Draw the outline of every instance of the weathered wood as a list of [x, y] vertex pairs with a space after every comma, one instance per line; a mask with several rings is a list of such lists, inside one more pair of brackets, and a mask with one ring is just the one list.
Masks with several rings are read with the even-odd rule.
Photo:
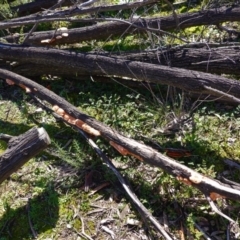
[[[233, 74], [237, 75], [240, 74], [240, 46], [222, 46], [213, 48], [205, 45], [205, 47], [197, 48], [199, 47], [194, 48], [194, 44], [192, 44], [192, 47], [181, 47], [169, 49], [163, 49], [159, 48], [158, 50], [137, 52], [133, 53], [122, 53], [117, 57], [124, 59], [133, 61], [137, 61], [174, 67], [205, 72], [215, 73], [220, 74]], [[112, 54], [112, 58], [116, 56]]]
[[29, 160], [38, 154], [50, 144], [50, 139], [46, 131], [42, 128], [38, 128], [34, 127], [23, 134], [16, 137], [11, 138], [8, 143], [8, 147], [4, 153], [0, 157], [0, 183], [1, 183], [22, 166]]
[[[70, 72], [74, 75], [111, 75], [130, 78], [160, 84], [164, 84], [180, 88], [188, 92], [192, 92], [211, 95], [222, 98], [225, 92], [229, 95], [224, 97], [230, 102], [240, 102], [240, 100], [232, 99], [231, 95], [237, 98], [240, 98], [240, 82], [236, 80], [232, 80], [221, 76], [200, 72], [160, 65], [127, 60], [99, 55], [62, 50], [39, 47], [26, 47], [11, 45], [0, 44], [0, 58], [5, 60], [18, 61], [43, 65], [52, 67], [53, 68], [61, 68], [68, 73]], [[213, 92], [210, 88], [218, 90]]]
[[192, 185], [208, 196], [216, 193], [220, 196], [237, 200], [240, 200], [240, 191], [232, 187], [231, 185], [222, 183], [218, 181], [202, 175], [187, 167], [147, 146], [132, 139], [126, 137], [119, 133], [114, 129], [79, 111], [79, 109], [51, 91], [36, 83], [26, 78], [6, 70], [0, 69], [0, 77], [6, 79], [10, 79], [17, 85], [21, 84], [28, 87], [32, 91], [31, 93], [48, 102], [53, 105], [57, 105], [67, 113], [72, 119], [79, 119], [101, 133], [101, 136], [107, 140], [120, 146], [133, 155], [147, 163], [161, 168], [169, 174], [184, 182]]
[[[57, 4], [58, 0], [39, 0], [19, 5], [12, 7], [11, 10], [17, 13], [18, 16], [22, 16], [34, 13], [41, 11], [42, 11], [51, 7], [56, 4]], [[73, 4], [70, 0], [66, 0], [62, 5], [63, 6], [69, 6]]]
[[[66, 43], [73, 43], [96, 39], [106, 39], [110, 36], [115, 37], [124, 34], [143, 32], [147, 32], [144, 28], [148, 27], [150, 28], [163, 30], [165, 31], [177, 29], [182, 29], [193, 26], [208, 25], [213, 25], [228, 21], [240, 21], [240, 7], [226, 7], [202, 10], [194, 13], [185, 13], [177, 15], [179, 26], [176, 25], [176, 21], [173, 16], [133, 19], [131, 23], [140, 28], [136, 32], [136, 27], [135, 27], [123, 22], [114, 22], [98, 24], [90, 27], [86, 27], [70, 30], [68, 38], [62, 39], [56, 39], [49, 44], [56, 45]], [[30, 24], [34, 24], [40, 22], [63, 21], [68, 21], [67, 17], [89, 13], [89, 9], [76, 9], [73, 11], [65, 10], [46, 16], [31, 16], [13, 19], [6, 22], [0, 22], [0, 29], [4, 29], [16, 26], [20, 26]], [[33, 33], [30, 37], [28, 41], [29, 44], [40, 45], [42, 40], [46, 39], [50, 39], [55, 36], [55, 30], [43, 32]], [[17, 42], [18, 36], [15, 39], [10, 37], [6, 40]], [[96, 22], [96, 18], [91, 20]], [[96, 13], [96, 9], [92, 11]]]
[[[11, 8], [11, 10], [16, 11], [18, 16], [23, 16], [25, 15], [43, 11], [51, 7], [59, 2], [58, 0], [36, 0], [38, 1], [22, 4]], [[143, 1], [137, 1], [128, 3], [111, 5], [110, 6], [106, 5], [105, 6], [101, 5], [102, 6], [88, 8], [88, 9], [84, 11], [85, 15], [87, 13], [99, 13], [109, 11], [119, 11], [121, 10], [135, 8], [158, 2], [157, 1], [157, 0], [147, 0]], [[69, 0], [65, 0], [61, 5], [62, 6], [70, 6], [74, 5], [73, 1]], [[82, 2], [87, 2], [87, 0], [82, 0], [84, 1], [79, 1], [78, 0], [79, 4]]]
[[[153, 50], [128, 52], [119, 54], [113, 53], [91, 53], [93, 54], [100, 55], [128, 60], [167, 66], [212, 73], [221, 74], [229, 74], [240, 75], [240, 45], [231, 45], [216, 47], [203, 47], [204, 45], [200, 48], [192, 44], [192, 47], [184, 47]], [[48, 65], [44, 65], [32, 63], [21, 63], [19, 58], [17, 65], [12, 66], [3, 61], [0, 61], [0, 67], [8, 69], [19, 74], [27, 77], [40, 76], [44, 74], [48, 74], [58, 76], [65, 76], [74, 78], [72, 71], [69, 71], [65, 68]], [[127, 80], [121, 80], [127, 85]]]

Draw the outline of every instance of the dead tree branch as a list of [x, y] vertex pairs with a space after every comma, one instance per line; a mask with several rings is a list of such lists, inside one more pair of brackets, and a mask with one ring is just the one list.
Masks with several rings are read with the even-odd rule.
[[[177, 87], [186, 91], [212, 95], [223, 99], [230, 102], [240, 102], [240, 82], [236, 80], [232, 80], [224, 77], [211, 74], [183, 69], [175, 68], [159, 65], [126, 60], [94, 54], [90, 54], [46, 48], [26, 47], [11, 45], [0, 44], [0, 58], [5, 60], [25, 62], [26, 63], [34, 63], [47, 66], [51, 66], [54, 68], [64, 68], [65, 73], [69, 72], [73, 75], [105, 75], [125, 77], [138, 80]], [[219, 91], [229, 94], [220, 96]], [[232, 98], [230, 95], [234, 96], [236, 98]]]
[[62, 116], [71, 124], [89, 133], [99, 137], [103, 137], [123, 155], [131, 155], [142, 161], [146, 162], [148, 164], [156, 166], [162, 169], [179, 180], [198, 189], [204, 194], [213, 198], [220, 197], [228, 198], [236, 200], [240, 200], [240, 191], [234, 188], [230, 185], [221, 183], [221, 182], [202, 175], [191, 169], [147, 146], [132, 139], [126, 137], [119, 133], [115, 130], [89, 116], [81, 112], [71, 104], [51, 91], [36, 83], [26, 78], [6, 70], [0, 69], [0, 78], [7, 79], [8, 83], [14, 83], [25, 89], [28, 92], [35, 95], [39, 98], [48, 102], [54, 106], [53, 109], [58, 115]]
[[[39, 12], [42, 12], [47, 9], [52, 9], [52, 6], [56, 6], [53, 8], [56, 8], [60, 6], [72, 6], [73, 2], [70, 0], [66, 0], [62, 3], [61, 4], [57, 3], [60, 1], [56, 0], [40, 0], [42, 1], [37, 1], [29, 3], [19, 5], [11, 8], [12, 10], [17, 12], [18, 16], [22, 16], [31, 14]], [[151, 4], [157, 3], [157, 0], [148, 0], [146, 1], [136, 1], [134, 2], [121, 4], [111, 5], [100, 6], [86, 9], [84, 9], [84, 14], [93, 13], [99, 12], [98, 13], [109, 11], [116, 11], [129, 9], [136, 8], [144, 6]], [[85, 2], [87, 1], [83, 1], [81, 2]]]
[[[194, 45], [192, 45], [175, 48], [161, 48], [153, 50], [148, 51], [134, 52], [127, 52], [119, 54], [110, 53], [100, 54], [101, 55], [123, 59], [133, 61], [135, 61], [180, 68], [205, 72], [209, 72], [219, 74], [231, 74], [240, 75], [240, 64], [239, 60], [240, 56], [240, 46], [230, 44], [217, 47], [211, 46], [207, 48], [203, 46], [198, 47], [197, 43], [195, 48]], [[32, 63], [23, 63], [19, 62], [13, 66], [9, 65], [9, 69], [21, 75], [28, 76], [40, 76], [44, 73], [45, 74], [57, 75], [66, 76], [72, 76], [72, 71], [67, 73], [67, 70], [61, 67], [57, 68], [50, 65], [49, 66]], [[7, 67], [6, 63], [2, 63], [1, 66]], [[100, 55], [98, 52], [92, 52], [92, 54]]]
[[221, 74], [240, 74], [240, 64], [239, 60], [240, 56], [240, 46], [230, 44], [226, 46], [212, 47], [206, 47], [209, 45], [206, 44], [199, 48], [197, 44], [190, 46], [178, 46], [178, 48], [161, 48], [153, 50], [147, 51], [136, 52], [128, 53], [122, 53], [119, 55], [111, 54], [112, 57], [118, 57], [124, 59], [133, 61], [137, 61], [155, 64], [159, 64], [168, 66], [181, 68], [199, 71], [206, 72]]
[[137, 197], [131, 190], [127, 183], [116, 168], [112, 162], [101, 150], [95, 143], [92, 139], [91, 139], [81, 130], [79, 130], [79, 131], [87, 141], [89, 144], [108, 166], [118, 179], [121, 185], [127, 194], [128, 196], [134, 204], [141, 215], [144, 221], [146, 222], [149, 220], [153, 225], [156, 230], [163, 235], [165, 239], [169, 240], [173, 240], [172, 239], [169, 235], [164, 229], [164, 228], [152, 215], [144, 206]]
[[[240, 7], [223, 7], [218, 9], [210, 9], [204, 10], [194, 13], [186, 13], [178, 15], [178, 20], [179, 24], [177, 27], [175, 19], [173, 16], [162, 17], [160, 18], [148, 18], [133, 20], [135, 25], [143, 28], [150, 27], [157, 30], [161, 25], [161, 30], [170, 30], [178, 28], [178, 27], [182, 29], [193, 26], [206, 25], [210, 25], [217, 24], [228, 21], [240, 21]], [[76, 9], [72, 11], [66, 10], [40, 15], [31, 15], [26, 17], [16, 18], [11, 20], [0, 22], [0, 29], [4, 29], [13, 27], [39, 23], [45, 22], [60, 21], [77, 21], [73, 16], [89, 13], [91, 13], [90, 9], [80, 9], [76, 8]], [[129, 25], [127, 23], [121, 22], [116, 23], [112, 22], [91, 27], [82, 28], [81, 30], [83, 34], [79, 34], [79, 41], [107, 38], [111, 33], [111, 36], [118, 36], [125, 32]], [[102, 11], [104, 7], [96, 7], [95, 9], [91, 8], [92, 12], [97, 12], [101, 9]], [[132, 32], [136, 27], [130, 27], [127, 32]], [[85, 35], [86, 33], [90, 38], [82, 37], [80, 35]], [[91, 19], [87, 21], [96, 21], [95, 19]], [[53, 35], [54, 31], [47, 33]], [[105, 33], [99, 34], [101, 30]], [[30, 38], [30, 40], [34, 38]]]

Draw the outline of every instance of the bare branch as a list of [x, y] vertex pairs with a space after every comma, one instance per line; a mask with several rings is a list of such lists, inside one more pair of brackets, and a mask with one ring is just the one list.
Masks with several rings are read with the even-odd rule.
[[[126, 9], [130, 6], [125, 4], [123, 7], [122, 5], [108, 6], [104, 7], [104, 6], [88, 9], [84, 9], [66, 10], [55, 12], [50, 12], [43, 15], [39, 14], [31, 15], [26, 17], [16, 18], [8, 21], [0, 22], [0, 29], [5, 29], [7, 28], [19, 26], [44, 22], [61, 21], [72, 21], [76, 20], [73, 16], [89, 13], [108, 11], [115, 10]], [[215, 8], [213, 9], [204, 10], [194, 13], [186, 13], [178, 15], [179, 23], [179, 27], [181, 29], [193, 26], [206, 25], [216, 24], [228, 21], [240, 21], [240, 7], [233, 7], [231, 8], [223, 7], [216, 10]], [[177, 27], [175, 19], [171, 16], [166, 17], [154, 18], [148, 18], [140, 19], [134, 23], [143, 27], [150, 26], [157, 29], [160, 23], [161, 30], [167, 30], [176, 29]], [[125, 27], [129, 25], [125, 23], [119, 23], [118, 28], [120, 28], [122, 33], [127, 28]], [[111, 32], [112, 36], [119, 35], [119, 30], [116, 29]], [[135, 2], [130, 5], [133, 7], [144, 6], [140, 4], [147, 3], [145, 2], [138, 3], [134, 6]], [[115, 24], [113, 23], [109, 23], [104, 27], [107, 29], [112, 27], [110, 26]], [[149, 2], [152, 3], [156, 1], [154, 0]], [[91, 18], [90, 21], [94, 21]]]
[[79, 130], [83, 137], [87, 140], [90, 145], [95, 151], [103, 160], [112, 171], [118, 179], [121, 184], [121, 185], [129, 197], [137, 208], [139, 212], [145, 221], [149, 220], [153, 225], [156, 230], [163, 235], [165, 239], [169, 240], [173, 240], [172, 239], [169, 235], [164, 229], [164, 228], [152, 215], [144, 206], [133, 192], [132, 192], [127, 183], [118, 171], [112, 162], [101, 150], [94, 142], [92, 139], [88, 138], [86, 134], [81, 130]]
[[240, 191], [231, 187], [231, 185], [221, 183], [221, 182], [202, 175], [193, 170], [166, 156], [147, 146], [132, 139], [126, 137], [111, 128], [83, 113], [79, 111], [79, 109], [75, 107], [65, 100], [42, 86], [26, 78], [6, 70], [0, 69], [0, 76], [1, 78], [10, 80], [24, 89], [40, 98], [41, 99], [46, 101], [53, 105], [55, 110], [59, 110], [55, 113], [65, 116], [70, 125], [79, 126], [85, 131], [82, 126], [88, 126], [98, 134], [94, 136], [96, 136], [105, 138], [113, 147], [119, 146], [118, 152], [121, 148], [121, 153], [126, 155], [129, 154], [146, 163], [161, 168], [169, 174], [177, 178], [178, 180], [197, 188], [198, 189], [207, 196], [229, 198], [237, 200], [240, 200]]
[[232, 223], [236, 223], [235, 221], [220, 211], [216, 206], [210, 197], [206, 195], [207, 196], [205, 196], [209, 203], [211, 207], [214, 212], [228, 220], [228, 221]]

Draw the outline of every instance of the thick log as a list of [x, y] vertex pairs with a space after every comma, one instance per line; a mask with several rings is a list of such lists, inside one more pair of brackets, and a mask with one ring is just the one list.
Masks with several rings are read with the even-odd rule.
[[172, 159], [143, 144], [124, 136], [114, 129], [81, 112], [74, 106], [51, 91], [36, 83], [26, 78], [6, 70], [0, 69], [0, 77], [4, 79], [9, 79], [16, 84], [21, 86], [25, 86], [29, 89], [31, 93], [37, 96], [41, 99], [49, 102], [50, 104], [59, 106], [64, 112], [68, 114], [68, 119], [76, 120], [77, 119], [87, 124], [100, 133], [102, 137], [109, 141], [111, 145], [120, 146], [124, 151], [126, 153], [136, 157], [140, 160], [152, 165], [159, 167], [171, 175], [176, 177], [180, 180], [195, 187], [208, 196], [216, 195], [237, 200], [240, 200], [240, 190], [234, 189], [231, 185], [222, 183], [218, 181], [202, 175]]
[[[37, 1], [29, 3], [19, 5], [11, 8], [13, 11], [16, 11], [18, 16], [22, 16], [42, 11], [47, 9], [58, 3], [58, 0], [37, 0]], [[108, 5], [95, 7], [88, 8], [86, 13], [99, 13], [109, 11], [117, 11], [127, 9], [135, 8], [158, 2], [157, 1], [157, 0], [146, 0], [144, 1], [137, 1], [129, 3], [110, 5], [109, 7]], [[69, 0], [65, 0], [61, 5], [62, 6], [72, 6], [74, 5], [73, 1]], [[89, 0], [82, 0], [84, 1], [78, 1], [79, 3], [86, 2]]]
[[[231, 45], [215, 47], [202, 47], [200, 48], [192, 44], [190, 48], [186, 46], [182, 47], [165, 49], [161, 49], [146, 51], [136, 52], [122, 52], [121, 54], [107, 53], [103, 54], [95, 53], [91, 53], [93, 54], [123, 59], [133, 61], [135, 61], [180, 68], [205, 72], [220, 74], [229, 74], [240, 75], [240, 45]], [[13, 66], [2, 61], [0, 61], [0, 67], [8, 69], [16, 73], [29, 77], [39, 76], [46, 74], [57, 76], [65, 76], [74, 78], [72, 71], [68, 72], [65, 68], [48, 65], [49, 66], [32, 63], [22, 63], [18, 59], [18, 63]], [[127, 81], [122, 80], [125, 85]]]
[[7, 179], [10, 175], [16, 171], [22, 166], [29, 160], [35, 156], [47, 147], [50, 143], [50, 139], [46, 131], [42, 128], [38, 128], [34, 127], [25, 133], [16, 137], [11, 138], [8, 143], [8, 146], [6, 150], [0, 157], [0, 183]]
[[74, 75], [111, 75], [129, 78], [153, 83], [171, 85], [169, 86], [177, 87], [188, 92], [192, 92], [212, 95], [218, 97], [224, 97], [230, 102], [240, 102], [240, 100], [235, 98], [240, 98], [240, 82], [236, 80], [232, 80], [221, 76], [195, 71], [147, 63], [138, 62], [93, 54], [80, 53], [78, 52], [36, 47], [25, 47], [10, 45], [0, 44], [0, 58], [7, 60], [39, 64], [43, 66], [51, 66], [54, 68], [63, 68], [66, 72], [70, 72]]
[[[41, 11], [43, 11], [49, 8], [58, 3], [58, 0], [38, 0], [32, 2], [19, 5], [11, 8], [12, 11], [16, 12], [18, 16], [22, 16], [34, 13]], [[69, 6], [74, 4], [70, 1], [70, 0], [66, 0], [62, 5], [63, 6]]]
[[[132, 26], [123, 22], [114, 22], [99, 24], [93, 26], [70, 30], [68, 38], [61, 39], [57, 39], [48, 44], [56, 45], [66, 43], [73, 43], [96, 39], [106, 39], [110, 36], [115, 37], [128, 33], [135, 33], [136, 27], [140, 27], [137, 32], [145, 32], [146, 27], [163, 30], [165, 31], [177, 29], [182, 29], [193, 26], [208, 25], [213, 25], [228, 21], [240, 21], [240, 7], [221, 7], [223, 8], [202, 10], [194, 13], [190, 13], [178, 14], [178, 20], [179, 24], [178, 26], [175, 19], [173, 16], [148, 18], [133, 19], [132, 23], [136, 26]], [[48, 16], [31, 16], [18, 18], [0, 23], [0, 29], [4, 29], [12, 27], [38, 23], [39, 22], [66, 21], [68, 17], [81, 14], [85, 14], [88, 9], [77, 9], [73, 11], [66, 10], [55, 13]], [[29, 44], [38, 45], [42, 45], [40, 41], [47, 39], [52, 39], [55, 35], [56, 37], [55, 30], [43, 32], [33, 33], [30, 37], [28, 41]], [[18, 42], [18, 37], [9, 37], [5, 38], [10, 42], [13, 41]], [[91, 20], [96, 22], [96, 19]]]
[[[223, 74], [231, 74], [240, 75], [240, 46], [236, 45], [222, 46], [214, 48], [207, 46], [199, 48], [198, 47], [194, 48], [194, 44], [192, 44], [191, 47], [181, 47], [166, 49], [159, 49], [152, 51], [144, 51], [132, 53], [122, 53], [118, 57], [124, 59], [133, 61], [137, 61], [155, 64], [159, 64], [167, 66], [199, 71], [212, 73]], [[114, 57], [116, 55], [111, 55]], [[204, 46], [204, 44], [201, 45]]]

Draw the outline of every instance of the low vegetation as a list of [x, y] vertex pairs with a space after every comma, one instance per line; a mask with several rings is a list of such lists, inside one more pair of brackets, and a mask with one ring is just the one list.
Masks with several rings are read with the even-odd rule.
[[[56, 118], [17, 86], [9, 86], [3, 78], [0, 82], [0, 133], [18, 136], [34, 126], [44, 127], [51, 138], [51, 146], [26, 164], [0, 185], [0, 240], [47, 239], [127, 239], [162, 239], [147, 221], [141, 217], [115, 176], [77, 131]], [[111, 76], [109, 82], [99, 82], [95, 76], [88, 77], [80, 76], [65, 77], [42, 75], [34, 80], [51, 90], [71, 103], [83, 112], [112, 127], [124, 135], [150, 146], [204, 175], [219, 180], [223, 178], [239, 183], [240, 159], [240, 110], [239, 106], [207, 97], [203, 100], [176, 88], [157, 84], [128, 85], [127, 83], [122, 84], [118, 77]], [[232, 239], [236, 239], [232, 232], [238, 233], [237, 225], [233, 227], [225, 218], [221, 217], [212, 209], [204, 195], [194, 187], [185, 184], [156, 167], [149, 166], [132, 157], [122, 156], [103, 139], [97, 139], [96, 143], [111, 159], [142, 203], [164, 227], [178, 239], [203, 239], [207, 233], [213, 239], [227, 239], [230, 228], [237, 227], [231, 230]], [[115, 37], [100, 41], [93, 40], [56, 47], [63, 49], [73, 49], [80, 52], [93, 51], [97, 52], [120, 53], [127, 51], [152, 49], [161, 46], [177, 45], [181, 41], [165, 35], [161, 38], [153, 33]], [[188, 38], [220, 43], [227, 36], [215, 26], [199, 26], [187, 28], [179, 33], [172, 31], [176, 36]], [[221, 198], [215, 202], [221, 211], [233, 220], [238, 221], [240, 209], [239, 202]], [[145, 7], [138, 9], [137, 14], [156, 16], [161, 12], [162, 16], [172, 13], [167, 0], [146, 10]], [[39, 24], [38, 30], [47, 30], [65, 26], [76, 27], [76, 23], [55, 22]], [[198, 3], [181, 6], [177, 9], [177, 13], [196, 11], [204, 6], [205, 0]], [[8, 1], [2, 1], [4, 8], [0, 10], [2, 17], [6, 19], [13, 17]], [[8, 144], [0, 139], [0, 154], [6, 150]], [[121, 11], [122, 17], [126, 19], [132, 14], [132, 10]], [[18, 34], [30, 31], [23, 28], [17, 28]], [[238, 79], [239, 75], [226, 77]], [[234, 23], [237, 29], [240, 24]], [[18, 1], [10, 6], [16, 6]]]

